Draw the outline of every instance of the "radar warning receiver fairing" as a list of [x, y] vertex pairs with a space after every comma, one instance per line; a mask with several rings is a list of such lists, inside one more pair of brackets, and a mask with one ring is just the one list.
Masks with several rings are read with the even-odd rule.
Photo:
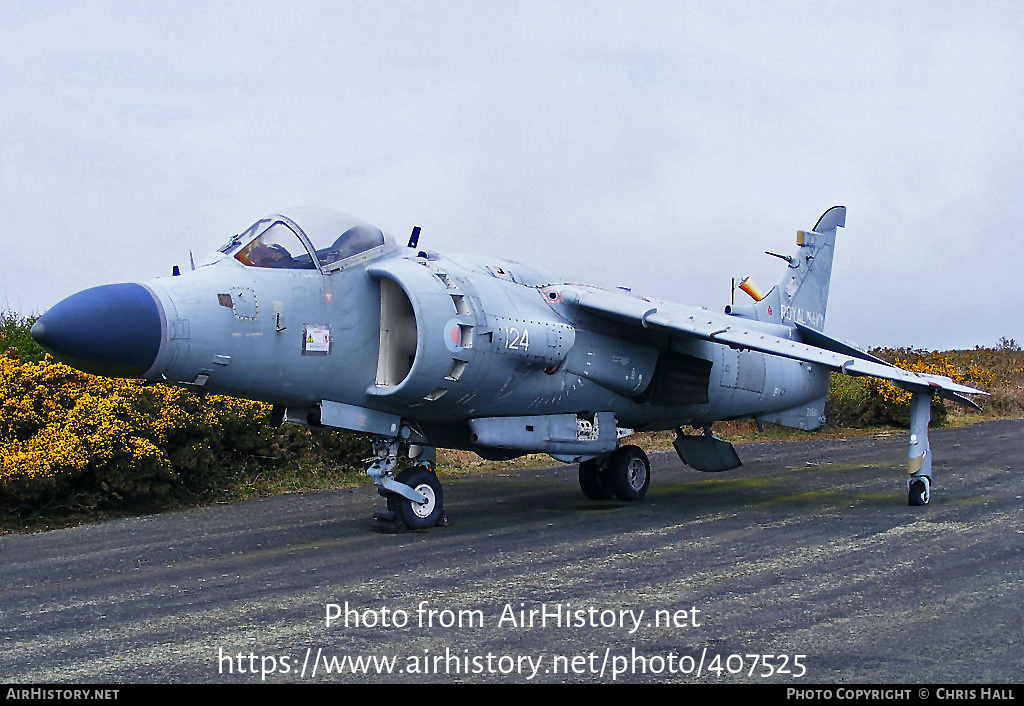
[[[31, 335], [57, 358], [85, 372], [116, 377], [139, 378], [272, 403], [272, 420], [369, 434], [375, 455], [367, 470], [389, 507], [374, 516], [388, 527], [423, 528], [446, 523], [442, 489], [434, 473], [435, 448], [466, 449], [492, 459], [543, 451], [561, 462], [578, 463], [581, 491], [591, 499], [640, 500], [649, 488], [650, 464], [642, 449], [621, 442], [635, 431], [677, 429], [675, 448], [683, 463], [702, 472], [725, 471], [742, 465], [732, 445], [711, 434], [713, 421], [747, 418], [808, 430], [822, 425], [830, 372], [883, 378], [912, 393], [908, 491], [909, 505], [927, 504], [934, 476], [927, 434], [933, 395], [977, 407], [966, 395], [985, 394], [947, 378], [904, 371], [823, 332], [837, 227], [845, 227], [845, 207], [830, 208], [811, 230], [797, 232], [797, 245], [778, 284], [764, 296], [747, 286], [756, 301], [751, 306], [728, 306], [721, 315], [628, 292], [563, 282], [547, 272], [512, 262], [418, 250], [418, 227], [405, 248], [374, 226], [326, 209], [295, 209], [261, 219], [185, 273], [148, 282], [105, 285], [80, 292], [55, 305], [36, 322]], [[413, 465], [397, 474], [399, 451], [408, 447]]]

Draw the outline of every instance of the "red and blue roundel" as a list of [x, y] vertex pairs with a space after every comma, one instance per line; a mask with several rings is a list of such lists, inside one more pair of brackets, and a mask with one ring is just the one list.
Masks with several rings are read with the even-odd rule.
[[445, 343], [449, 351], [454, 353], [462, 350], [462, 330], [458, 319], [453, 318], [446, 323], [444, 329], [444, 335]]

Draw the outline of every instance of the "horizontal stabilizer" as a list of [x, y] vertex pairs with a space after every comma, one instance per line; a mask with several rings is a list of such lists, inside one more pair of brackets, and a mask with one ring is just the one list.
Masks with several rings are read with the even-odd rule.
[[832, 337], [803, 325], [797, 322], [796, 328], [800, 331], [802, 340], [808, 344], [844, 355], [855, 357], [884, 365], [891, 366], [889, 362], [875, 356], [863, 350], [851, 343]]

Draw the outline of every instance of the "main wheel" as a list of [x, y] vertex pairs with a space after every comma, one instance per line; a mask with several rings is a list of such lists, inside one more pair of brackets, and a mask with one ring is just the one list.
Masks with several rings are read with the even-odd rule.
[[637, 501], [642, 499], [645, 495], [649, 486], [650, 478], [650, 462], [644, 451], [638, 447], [630, 445], [620, 448], [612, 454], [607, 463], [607, 470], [609, 487], [617, 498], [626, 501]]
[[434, 473], [423, 468], [413, 467], [403, 471], [396, 476], [396, 480], [409, 486], [423, 495], [426, 500], [422, 503], [417, 503], [394, 493], [389, 494], [387, 500], [388, 509], [399, 513], [405, 525], [410, 529], [423, 529], [437, 525], [443, 514], [443, 492], [439, 481]]
[[593, 459], [579, 463], [579, 483], [582, 491], [587, 498], [595, 500], [603, 500], [610, 499], [613, 494], [608, 485], [607, 480], [601, 472], [597, 459]]
[[917, 478], [910, 482], [908, 492], [908, 506], [924, 506], [928, 504], [930, 498], [930, 494], [927, 481], [922, 478]]

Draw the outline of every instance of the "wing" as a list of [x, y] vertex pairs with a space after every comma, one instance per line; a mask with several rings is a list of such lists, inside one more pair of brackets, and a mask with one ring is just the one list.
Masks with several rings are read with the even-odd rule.
[[891, 365], [846, 343], [812, 330], [802, 332], [798, 327], [754, 322], [733, 316], [714, 314], [705, 310], [603, 290], [579, 288], [576, 292], [576, 303], [580, 309], [598, 317], [653, 330], [661, 330], [694, 337], [740, 349], [747, 349], [819, 365], [848, 375], [884, 378], [911, 392], [937, 394], [981, 410], [980, 406], [963, 395], [988, 395], [982, 391], [956, 382], [943, 376], [911, 372]]

